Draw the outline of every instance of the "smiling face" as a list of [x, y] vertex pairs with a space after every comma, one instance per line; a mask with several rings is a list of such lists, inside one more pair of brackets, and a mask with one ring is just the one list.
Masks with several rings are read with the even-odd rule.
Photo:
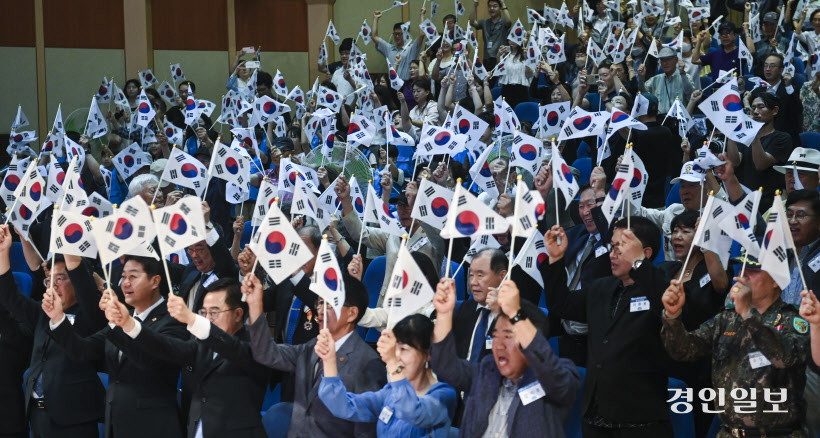
[[412, 381], [420, 375], [426, 372], [425, 364], [429, 361], [430, 355], [414, 348], [410, 345], [399, 342], [396, 342], [395, 353], [399, 363], [408, 379]]
[[497, 366], [501, 375], [513, 381], [515, 381], [523, 375], [529, 365], [528, 361], [519, 347], [519, 343], [515, 339], [512, 325], [506, 316], [501, 315], [497, 321], [495, 327], [493, 334], [492, 352]]
[[[816, 190], [818, 186], [818, 172], [814, 171], [798, 170], [798, 178], [805, 189]], [[792, 169], [787, 168], [785, 172], [786, 192], [787, 195], [795, 190], [795, 183], [793, 171]]]
[[342, 50], [338, 53], [340, 53], [340, 60], [346, 68], [348, 65], [349, 58], [350, 56], [350, 50]]
[[579, 214], [585, 227], [590, 234], [596, 234], [598, 231], [591, 212], [593, 208], [602, 205], [602, 202], [596, 202], [593, 188], [588, 188], [581, 193], [579, 201]]
[[402, 48], [404, 44], [403, 31], [399, 28], [395, 28], [393, 31], [393, 37], [395, 44], [397, 48]]
[[186, 251], [190, 259], [200, 273], [205, 273], [213, 271], [216, 265], [211, 253], [210, 249], [205, 241], [201, 241], [188, 247]]
[[[52, 276], [50, 271], [46, 272], [46, 276], [44, 283], [47, 287], [51, 286], [52, 277], [53, 279], [53, 290], [61, 299], [63, 303], [63, 311], [75, 305], [77, 302], [75, 291], [72, 283], [67, 273], [65, 263], [63, 262], [55, 262]], [[48, 264], [48, 268], [52, 265]]]
[[123, 270], [121, 286], [122, 291], [125, 297], [125, 302], [136, 309], [138, 313], [142, 312], [153, 304], [159, 297], [159, 287], [161, 280], [161, 276], [157, 275], [153, 276], [149, 276], [144, 269], [142, 264], [134, 260], [128, 260], [125, 265]]
[[418, 78], [418, 70], [419, 66], [418, 62], [414, 61], [412, 61], [409, 66], [409, 76], [411, 80], [419, 79]]
[[818, 221], [817, 212], [812, 211], [811, 202], [807, 200], [803, 200], [790, 205], [786, 210], [786, 216], [790, 232], [795, 243], [798, 247], [808, 245], [820, 237], [820, 219]]
[[500, 4], [496, 1], [489, 1], [488, 4], [488, 12], [489, 16], [493, 19], [498, 18], [501, 12], [501, 8]]
[[551, 103], [559, 103], [563, 101], [564, 99], [559, 87], [554, 87], [550, 95], [551, 101]]

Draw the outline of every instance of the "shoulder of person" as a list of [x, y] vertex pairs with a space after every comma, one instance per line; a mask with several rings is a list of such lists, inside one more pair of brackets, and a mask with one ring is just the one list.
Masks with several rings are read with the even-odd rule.
[[778, 332], [785, 333], [783, 334], [794, 332], [800, 335], [809, 336], [809, 323], [804, 318], [800, 317], [799, 312], [797, 307], [785, 302], [777, 316], [780, 321], [776, 320], [772, 323]]

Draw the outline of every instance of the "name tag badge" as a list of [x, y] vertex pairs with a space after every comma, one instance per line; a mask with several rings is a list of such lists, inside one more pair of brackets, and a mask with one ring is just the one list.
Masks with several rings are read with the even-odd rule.
[[216, 275], [212, 273], [202, 284], [203, 286], [203, 288], [208, 286], [217, 280], [218, 278]]
[[486, 43], [486, 48], [489, 49], [491, 49], [493, 45], [491, 40]]
[[493, 341], [493, 340], [491, 336], [487, 336], [485, 340], [485, 349], [492, 349]]
[[699, 281], [699, 284], [701, 288], [702, 288], [711, 281], [711, 278], [709, 274], [708, 273], [702, 277], [701, 278]]
[[523, 405], [525, 406], [545, 396], [545, 392], [543, 388], [538, 381], [535, 381], [517, 390]]
[[814, 271], [812, 272], [817, 272], [820, 268], [820, 253], [810, 260], [810, 261], [808, 265]]
[[410, 250], [411, 252], [419, 250], [421, 248], [429, 242], [429, 240], [427, 237], [423, 237], [418, 240], [412, 245], [411, 244]]
[[771, 365], [771, 363], [760, 351], [756, 351], [748, 354], [751, 368], [755, 369]]
[[595, 250], [595, 256], [596, 258], [608, 253], [607, 247], [602, 245]]
[[73, 325], [75, 321], [75, 315], [71, 314], [65, 314], [65, 316], [69, 321], [71, 325]]
[[631, 298], [630, 307], [630, 312], [646, 311], [650, 309], [650, 304], [648, 299], [644, 296], [638, 297]]
[[388, 424], [390, 420], [392, 417], [393, 413], [392, 409], [386, 406], [384, 406], [379, 416], [379, 420], [386, 424]]

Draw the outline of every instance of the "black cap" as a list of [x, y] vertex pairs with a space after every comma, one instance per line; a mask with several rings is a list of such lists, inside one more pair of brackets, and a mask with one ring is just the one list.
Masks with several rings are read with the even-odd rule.
[[394, 197], [390, 198], [389, 202], [392, 204], [396, 204], [403, 203], [409, 205], [409, 203], [405, 193], [401, 192], [399, 195]]
[[286, 136], [282, 136], [276, 138], [271, 141], [271, 146], [277, 148], [281, 151], [290, 150], [294, 150], [295, 148], [293, 140]]
[[729, 31], [732, 33], [737, 33], [737, 29], [734, 23], [730, 21], [726, 21], [721, 23], [718, 27], [718, 33], [720, 33], [724, 31]]
[[199, 146], [201, 147], [197, 148], [193, 155], [193, 157], [203, 156], [204, 157], [208, 159], [210, 159], [212, 154], [206, 146]]

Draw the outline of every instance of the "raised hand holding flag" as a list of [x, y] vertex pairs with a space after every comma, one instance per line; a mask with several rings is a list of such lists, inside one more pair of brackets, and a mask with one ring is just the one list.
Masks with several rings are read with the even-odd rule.
[[336, 314], [337, 320], [341, 318], [341, 312], [346, 298], [345, 289], [342, 272], [335, 256], [327, 241], [327, 237], [325, 234], [318, 251], [309, 289], [316, 293], [324, 302], [324, 325], [327, 327], [326, 306], [330, 305]]
[[392, 270], [388, 286], [385, 295], [384, 307], [388, 309], [386, 329], [391, 329], [395, 323], [414, 313], [431, 302], [435, 293], [421, 270], [406, 247], [406, 234], [401, 245], [397, 258]]
[[257, 258], [257, 262], [261, 265], [275, 283], [278, 284], [286, 280], [312, 257], [311, 251], [304, 243], [289, 221], [281, 211], [276, 200], [279, 198], [273, 198], [266, 215], [261, 218], [261, 226], [251, 240], [250, 246]]

